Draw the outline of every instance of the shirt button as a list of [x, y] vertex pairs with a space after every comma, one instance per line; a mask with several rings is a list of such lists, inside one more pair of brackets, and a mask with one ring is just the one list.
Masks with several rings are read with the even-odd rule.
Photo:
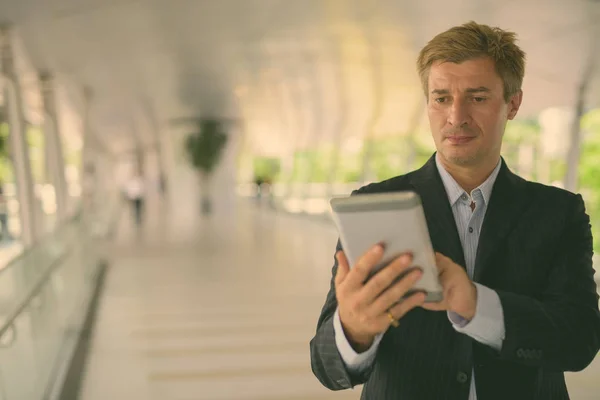
[[470, 232], [468, 233], [473, 233], [473, 231], [474, 231], [472, 227], [469, 227], [468, 231]]
[[468, 198], [469, 197], [465, 194], [464, 193], [461, 197], [462, 200], [466, 201]]
[[462, 384], [466, 383], [468, 380], [468, 376], [467, 374], [463, 372], [459, 372], [457, 375], [457, 381]]

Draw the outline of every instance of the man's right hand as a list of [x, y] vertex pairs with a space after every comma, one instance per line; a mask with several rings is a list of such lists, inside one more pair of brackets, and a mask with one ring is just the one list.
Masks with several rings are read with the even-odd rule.
[[389, 316], [388, 311], [397, 320], [401, 319], [408, 311], [423, 304], [425, 300], [425, 293], [416, 293], [398, 303], [401, 298], [411, 289], [423, 273], [418, 269], [409, 272], [397, 282], [392, 285], [399, 275], [407, 272], [412, 267], [412, 257], [409, 253], [401, 255], [379, 271], [367, 281], [368, 277], [375, 266], [380, 263], [383, 255], [383, 246], [375, 245], [360, 258], [351, 270], [344, 252], [340, 250], [336, 255], [338, 267], [335, 279], [336, 294], [340, 319], [346, 337], [355, 350], [360, 353], [367, 350], [373, 342], [376, 335], [386, 331], [392, 322]]

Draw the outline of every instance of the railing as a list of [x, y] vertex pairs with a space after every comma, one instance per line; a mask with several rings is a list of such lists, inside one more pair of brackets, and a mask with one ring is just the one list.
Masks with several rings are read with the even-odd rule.
[[[262, 203], [268, 204], [271, 208], [304, 217], [312, 217], [323, 220], [332, 221], [329, 203], [330, 196], [348, 196], [353, 190], [362, 186], [358, 183], [337, 183], [330, 186], [324, 183], [300, 183], [289, 186], [279, 183], [273, 185], [270, 193], [266, 198], [256, 199], [256, 187], [252, 184], [243, 184], [238, 186], [237, 192], [240, 197], [253, 198]], [[596, 281], [600, 292], [600, 254], [593, 255], [593, 264], [596, 271]]]
[[100, 236], [108, 234], [116, 213], [113, 211], [91, 221], [78, 214], [64, 223], [61, 227], [34, 246], [24, 251], [0, 272], [0, 400], [37, 400], [55, 398], [60, 390], [76, 345], [101, 266], [101, 255], [98, 247]]
[[[330, 215], [330, 211], [329, 200], [330, 196], [343, 196], [348, 195], [355, 189], [361, 186], [359, 183], [337, 183], [330, 185], [323, 183], [296, 183], [288, 186], [280, 183], [275, 183], [271, 189], [270, 193], [265, 195], [260, 201], [270, 203], [272, 207], [289, 213], [314, 217], [322, 219], [329, 219]], [[237, 194], [243, 197], [252, 197], [256, 198], [256, 187], [252, 184], [243, 184], [238, 186]]]

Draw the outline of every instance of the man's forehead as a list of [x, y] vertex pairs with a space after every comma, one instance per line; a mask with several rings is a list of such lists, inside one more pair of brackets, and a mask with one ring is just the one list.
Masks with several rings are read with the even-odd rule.
[[482, 62], [470, 62], [469, 61], [459, 64], [450, 62], [433, 64], [429, 72], [429, 91], [438, 90], [458, 89], [472, 92], [478, 89], [485, 89], [482, 91], [489, 91], [502, 90], [502, 80], [494, 69], [493, 64]]

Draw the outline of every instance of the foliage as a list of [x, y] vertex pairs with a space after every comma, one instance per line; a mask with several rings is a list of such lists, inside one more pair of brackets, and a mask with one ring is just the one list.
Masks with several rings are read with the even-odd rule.
[[522, 144], [536, 144], [539, 139], [539, 135], [541, 131], [541, 127], [538, 121], [533, 119], [520, 119], [509, 121], [506, 126], [504, 136], [504, 140], [511, 143]]
[[[387, 137], [373, 139], [370, 143], [372, 154], [370, 166], [376, 180], [382, 180], [405, 173], [424, 164], [435, 150], [430, 144], [426, 143], [429, 133], [419, 129], [411, 135], [391, 135]], [[579, 167], [579, 185], [585, 199], [587, 211], [590, 216], [593, 230], [595, 252], [600, 254], [600, 109], [594, 109], [582, 117], [582, 126], [584, 137]], [[533, 146], [539, 149], [541, 128], [537, 120], [532, 119], [512, 120], [507, 125], [504, 138], [503, 156], [514, 171], [519, 173], [519, 148], [523, 145]], [[334, 149], [323, 146], [315, 149], [306, 149], [295, 153], [292, 182], [327, 182]], [[366, 145], [361, 150], [349, 154], [342, 151], [336, 173], [336, 182], [345, 183], [356, 183], [361, 175], [363, 157]], [[562, 159], [543, 160], [549, 164], [549, 181], [543, 183], [562, 182], [566, 170], [566, 160]], [[537, 179], [534, 170], [531, 178]], [[537, 151], [535, 157], [540, 157]]]
[[5, 123], [0, 123], [0, 157], [3, 158], [7, 158], [8, 156], [8, 142], [9, 128], [8, 124], [4, 122]]
[[26, 140], [29, 150], [29, 155], [32, 178], [36, 183], [43, 183], [46, 179], [46, 172], [45, 140], [43, 130], [37, 126], [28, 125], [26, 132]]
[[199, 131], [189, 134], [185, 142], [185, 148], [189, 159], [193, 166], [200, 171], [209, 174], [214, 170], [220, 160], [228, 138], [224, 131], [222, 122], [216, 119], [205, 119], [199, 122]]
[[[535, 166], [533, 166], [533, 170], [521, 171], [520, 154], [519, 150], [521, 146], [538, 147], [541, 133], [541, 127], [538, 121], [529, 119], [521, 119], [517, 120], [508, 121], [503, 138], [502, 156], [508, 165], [514, 172], [523, 176], [528, 179], [533, 179], [535, 176]], [[540, 155], [536, 152], [536, 156]]]
[[594, 240], [594, 249], [596, 254], [600, 254], [600, 109], [596, 109], [587, 113], [582, 119], [582, 126], [584, 137], [579, 167], [579, 187], [584, 195], [587, 212], [590, 216]]
[[266, 157], [254, 157], [253, 164], [254, 176], [260, 178], [265, 179], [276, 180], [279, 176], [281, 169], [280, 161], [278, 158]]
[[291, 182], [306, 182], [308, 181], [318, 183], [327, 182], [329, 169], [329, 160], [331, 160], [332, 154], [331, 149], [324, 149], [306, 150], [296, 151], [294, 155], [293, 172], [291, 178]]
[[9, 154], [9, 146], [8, 142], [9, 128], [8, 124], [5, 122], [0, 124], [0, 184], [13, 181], [14, 179], [12, 171], [12, 165], [10, 161]]

